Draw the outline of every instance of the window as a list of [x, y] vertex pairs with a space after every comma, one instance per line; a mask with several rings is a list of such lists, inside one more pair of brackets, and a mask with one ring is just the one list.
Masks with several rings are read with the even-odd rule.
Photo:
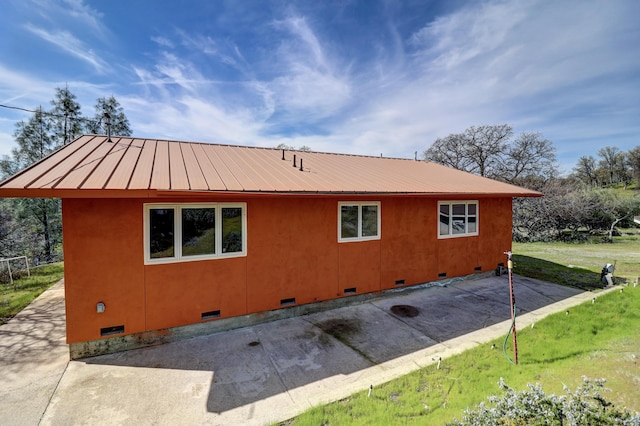
[[338, 230], [338, 238], [339, 242], [370, 240], [380, 239], [380, 202], [364, 202], [360, 203], [344, 202], [338, 203], [338, 215], [339, 219]]
[[478, 223], [477, 219], [478, 215], [477, 211], [478, 201], [457, 201], [453, 202], [438, 202], [439, 214], [439, 238], [459, 237], [466, 236], [478, 235]]
[[240, 256], [246, 256], [246, 204], [226, 204], [204, 203], [202, 204], [145, 204], [144, 209], [145, 233], [145, 264], [174, 262]]

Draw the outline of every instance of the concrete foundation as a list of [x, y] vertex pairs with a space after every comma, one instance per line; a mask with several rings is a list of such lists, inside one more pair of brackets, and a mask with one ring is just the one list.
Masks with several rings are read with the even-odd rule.
[[364, 303], [387, 294], [405, 293], [431, 287], [445, 287], [455, 282], [484, 278], [495, 275], [495, 271], [491, 271], [455, 278], [442, 280], [377, 292], [369, 293], [334, 299], [253, 314], [207, 321], [200, 323], [183, 326], [113, 337], [104, 339], [69, 344], [69, 353], [72, 360], [108, 354], [173, 342], [259, 324], [289, 318], [321, 312], [348, 306], [352, 306]]

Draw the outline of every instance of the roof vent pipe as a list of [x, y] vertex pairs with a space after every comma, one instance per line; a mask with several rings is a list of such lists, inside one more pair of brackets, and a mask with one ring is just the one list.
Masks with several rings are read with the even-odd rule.
[[107, 132], [108, 142], [112, 142], [111, 139], [111, 123], [110, 118], [111, 118], [109, 113], [105, 112], [103, 118], [104, 116], [105, 123], [107, 130]]
[[286, 160], [285, 155], [285, 149], [282, 149], [282, 160]]
[[303, 171], [304, 171], [303, 166], [303, 160], [301, 157], [300, 162], [300, 169], [298, 170]]
[[296, 156], [294, 153], [293, 160], [293, 167], [297, 167], [296, 160]]

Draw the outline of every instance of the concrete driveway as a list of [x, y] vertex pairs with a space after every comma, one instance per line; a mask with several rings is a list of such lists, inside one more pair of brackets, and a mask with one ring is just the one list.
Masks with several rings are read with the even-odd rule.
[[[60, 336], [60, 317], [65, 318], [60, 284], [40, 297], [51, 299], [53, 291], [60, 302], [35, 315], [29, 332], [29, 319], [19, 316], [0, 328], [0, 369], [12, 372], [0, 387], [0, 410], [3, 424], [43, 424], [47, 425], [98, 424], [263, 424], [285, 420], [315, 405], [343, 398], [356, 391], [366, 389], [430, 364], [441, 356], [446, 363], [446, 357], [504, 335], [510, 324], [509, 294], [507, 277], [484, 277], [477, 279], [452, 282], [448, 287], [432, 287], [385, 294], [360, 304], [233, 330], [158, 346], [73, 361], [59, 349], [66, 346]], [[519, 317], [517, 327], [523, 327], [547, 315], [591, 299], [595, 294], [517, 276], [513, 280]], [[53, 348], [48, 354], [39, 345], [31, 345], [38, 355], [30, 355], [27, 344], [17, 342], [34, 339]], [[39, 339], [37, 329], [51, 325], [48, 335], [53, 339]], [[12, 353], [16, 347], [24, 349], [20, 357]], [[14, 321], [24, 327], [22, 331], [12, 328]]]

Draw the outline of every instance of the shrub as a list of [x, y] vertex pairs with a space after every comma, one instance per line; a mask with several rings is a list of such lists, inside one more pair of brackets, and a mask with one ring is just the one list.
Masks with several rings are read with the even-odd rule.
[[583, 383], [573, 393], [568, 387], [564, 387], [566, 395], [546, 395], [540, 384], [533, 385], [529, 384], [527, 390], [518, 392], [511, 388], [501, 379], [499, 385], [505, 395], [488, 397], [489, 405], [483, 402], [475, 408], [465, 410], [462, 420], [457, 419], [449, 424], [458, 426], [477, 425], [588, 425], [640, 425], [640, 414], [633, 414], [625, 410], [621, 410], [616, 408], [602, 396], [602, 391], [609, 391], [604, 386], [605, 379], [589, 379], [583, 376]]

